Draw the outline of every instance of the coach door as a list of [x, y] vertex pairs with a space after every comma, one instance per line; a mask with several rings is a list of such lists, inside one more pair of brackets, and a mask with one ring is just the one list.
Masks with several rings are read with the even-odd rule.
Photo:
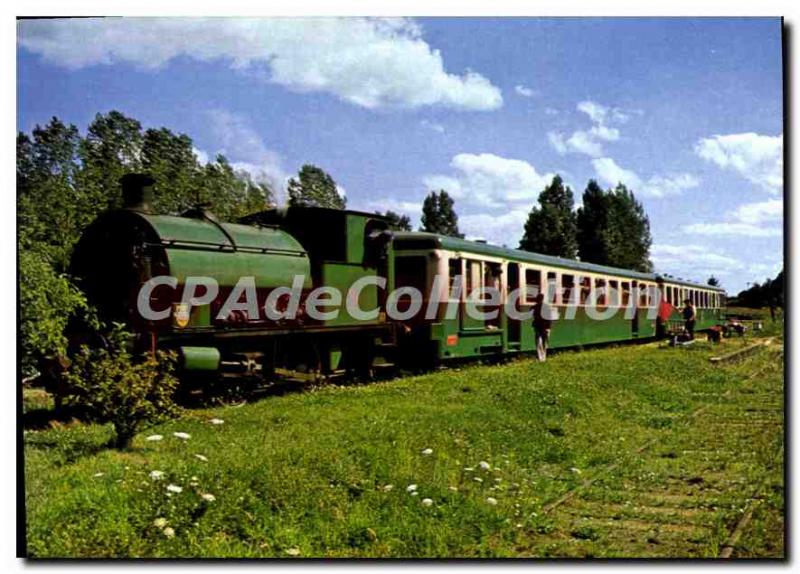
[[[511, 349], [519, 349], [521, 340], [521, 322], [511, 317], [506, 314], [507, 328], [507, 335], [508, 347]], [[509, 300], [513, 291], [518, 289], [520, 284], [520, 268], [518, 263], [509, 262], [507, 267], [506, 290], [506, 296], [505, 301]], [[516, 310], [519, 311], [519, 297], [517, 297]]]

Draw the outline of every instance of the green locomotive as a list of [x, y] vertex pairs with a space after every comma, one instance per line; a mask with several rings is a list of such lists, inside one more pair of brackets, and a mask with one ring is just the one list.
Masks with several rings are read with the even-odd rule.
[[[125, 208], [104, 213], [88, 227], [73, 253], [72, 271], [103, 319], [125, 322], [135, 334], [139, 349], [171, 348], [179, 353], [185, 374], [213, 376], [268, 375], [277, 370], [305, 371], [322, 376], [348, 371], [367, 373], [378, 364], [407, 363], [433, 365], [457, 359], [526, 353], [535, 349], [534, 332], [525, 312], [530, 312], [536, 292], [545, 293], [559, 315], [552, 328], [551, 348], [653, 338], [681, 319], [675, 310], [658, 318], [662, 300], [676, 307], [687, 297], [696, 305], [698, 331], [721, 322], [725, 292], [718, 288], [652, 274], [606, 267], [426, 233], [390, 232], [387, 220], [376, 214], [308, 207], [266, 210], [233, 223], [221, 222], [203, 209], [192, 209], [177, 217], [152, 213], [148, 179], [130, 175], [124, 184]], [[417, 293], [417, 300], [398, 294]]]

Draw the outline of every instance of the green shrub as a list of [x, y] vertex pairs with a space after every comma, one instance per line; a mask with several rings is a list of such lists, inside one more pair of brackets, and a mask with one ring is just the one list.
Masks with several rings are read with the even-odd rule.
[[71, 283], [67, 277], [56, 272], [45, 253], [40, 250], [20, 248], [19, 255], [19, 308], [21, 355], [22, 366], [26, 375], [33, 374], [39, 358], [66, 354], [67, 343], [64, 331], [71, 317], [79, 313], [87, 313], [89, 309], [83, 293]]
[[136, 361], [129, 350], [131, 336], [116, 325], [110, 336], [108, 348], [93, 348], [83, 346], [65, 374], [65, 404], [74, 408], [94, 421], [112, 423], [116, 434], [114, 446], [119, 449], [127, 448], [135, 434], [147, 424], [157, 422], [177, 413], [178, 408], [173, 399], [179, 383], [174, 376], [175, 354], [160, 351], [155, 354], [147, 354], [140, 361]]

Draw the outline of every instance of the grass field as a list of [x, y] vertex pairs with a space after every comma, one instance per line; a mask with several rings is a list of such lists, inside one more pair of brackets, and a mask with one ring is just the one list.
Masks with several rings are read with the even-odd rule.
[[[128, 453], [105, 449], [111, 427], [73, 423], [24, 432], [28, 550], [32, 557], [344, 557], [718, 556], [735, 525], [753, 503], [755, 510], [733, 556], [783, 556], [782, 361], [780, 340], [736, 365], [714, 366], [707, 359], [747, 343], [731, 338], [716, 348], [702, 341], [689, 348], [666, 348], [653, 344], [560, 353], [541, 365], [527, 358], [502, 365], [464, 367], [364, 386], [326, 387], [237, 406], [187, 411], [181, 418], [141, 433]], [[594, 478], [562, 505], [547, 506], [565, 493]]]

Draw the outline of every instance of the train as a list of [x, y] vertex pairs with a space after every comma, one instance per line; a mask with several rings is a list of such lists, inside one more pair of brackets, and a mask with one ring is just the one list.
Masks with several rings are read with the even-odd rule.
[[[679, 308], [686, 298], [697, 308], [696, 330], [708, 329], [724, 320], [725, 290], [669, 276], [598, 265], [431, 233], [393, 230], [389, 220], [375, 213], [301, 206], [269, 209], [226, 223], [199, 206], [178, 215], [156, 214], [152, 208], [152, 180], [134, 174], [123, 181], [124, 206], [103, 213], [85, 229], [72, 255], [71, 273], [103, 320], [123, 323], [131, 330], [138, 350], [168, 349], [177, 352], [183, 376], [224, 378], [234, 376], [269, 377], [284, 371], [309, 373], [322, 378], [344, 373], [368, 375], [378, 368], [404, 365], [431, 367], [465, 359], [509, 357], [536, 351], [535, 333], [529, 318], [539, 292], [546, 293], [557, 318], [551, 326], [550, 347], [556, 349], [608, 343], [653, 340], [681, 324]], [[471, 296], [477, 289], [492, 286], [494, 297]], [[394, 293], [420, 293], [421, 299], [415, 303]], [[344, 304], [346, 312], [333, 311]]]

